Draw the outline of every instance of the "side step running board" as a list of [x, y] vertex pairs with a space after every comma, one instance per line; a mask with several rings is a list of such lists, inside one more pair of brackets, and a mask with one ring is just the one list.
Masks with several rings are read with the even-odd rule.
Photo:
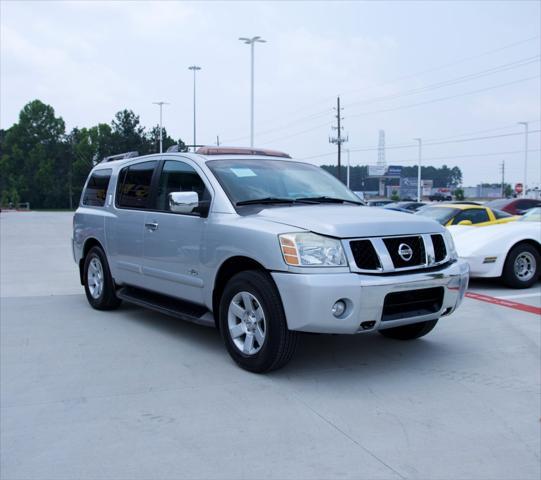
[[116, 293], [119, 298], [127, 302], [165, 314], [183, 320], [210, 327], [215, 327], [214, 316], [209, 310], [202, 306], [143, 289], [129, 286], [126, 286], [119, 289]]

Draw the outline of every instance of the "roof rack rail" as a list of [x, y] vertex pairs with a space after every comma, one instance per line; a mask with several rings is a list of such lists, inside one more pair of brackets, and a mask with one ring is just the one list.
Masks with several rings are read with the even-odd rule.
[[266, 156], [286, 158], [292, 158], [289, 154], [279, 151], [267, 149], [263, 149], [247, 147], [233, 147], [211, 146], [205, 146], [197, 149], [195, 153], [203, 155], [249, 155]]
[[105, 163], [113, 161], [131, 158], [138, 157], [139, 155], [138, 151], [129, 151], [131, 152], [127, 152], [104, 157], [101, 163]]

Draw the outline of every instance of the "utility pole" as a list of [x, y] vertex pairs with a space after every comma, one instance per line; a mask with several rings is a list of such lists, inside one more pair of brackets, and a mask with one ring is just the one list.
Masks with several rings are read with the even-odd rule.
[[348, 147], [347, 152], [347, 170], [346, 185], [349, 189], [350, 187], [350, 150]]
[[197, 145], [196, 138], [196, 72], [202, 69], [198, 65], [193, 65], [188, 67], [188, 69], [193, 71], [193, 137], [194, 153], [196, 149], [195, 145]]
[[163, 140], [162, 135], [163, 137], [162, 118], [162, 111], [163, 105], [169, 105], [169, 103], [162, 101], [158, 102], [153, 102], [153, 104], [155, 104], [159, 106], [159, 112], [160, 110], [159, 119], [159, 130], [160, 128], [159, 137], [159, 152], [162, 153], [163, 151]]
[[216, 145], [219, 146], [220, 146], [220, 140], [218, 134], [216, 137]]
[[505, 161], [502, 161], [500, 168], [501, 170], [501, 197], [504, 198], [505, 194]]
[[524, 146], [524, 170], [523, 185], [523, 189], [522, 196], [526, 198], [527, 190], [527, 178], [528, 148], [528, 123], [530, 122], [518, 122], [519, 125], [523, 125], [525, 127]]
[[337, 100], [337, 105], [336, 109], [337, 113], [336, 117], [337, 119], [337, 126], [330, 127], [338, 132], [336, 137], [329, 137], [329, 143], [336, 144], [337, 146], [337, 161], [338, 171], [337, 178], [341, 181], [341, 144], [348, 141], [348, 136], [344, 137], [342, 136], [341, 115], [340, 98], [338, 95]]
[[417, 202], [421, 202], [422, 197], [421, 174], [422, 152], [422, 139], [420, 138], [415, 138], [415, 139], [418, 143], [418, 172], [417, 185]]
[[255, 43], [266, 43], [266, 41], [259, 36], [255, 36], [250, 38], [242, 37], [238, 38], [246, 44], [250, 45], [251, 49], [251, 104], [250, 127], [250, 146], [253, 147], [254, 145], [254, 49]]

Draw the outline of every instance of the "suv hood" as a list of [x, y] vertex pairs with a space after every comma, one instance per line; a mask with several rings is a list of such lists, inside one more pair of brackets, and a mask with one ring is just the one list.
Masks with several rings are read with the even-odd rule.
[[260, 211], [255, 217], [324, 235], [339, 238], [346, 238], [403, 235], [441, 232], [445, 229], [438, 223], [423, 216], [387, 210], [381, 208], [347, 205], [321, 205], [268, 208]]

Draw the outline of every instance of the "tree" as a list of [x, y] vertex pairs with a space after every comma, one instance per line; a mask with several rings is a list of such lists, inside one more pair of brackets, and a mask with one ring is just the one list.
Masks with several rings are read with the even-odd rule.
[[147, 153], [146, 150], [147, 147], [145, 131], [144, 127], [140, 125], [140, 117], [130, 110], [124, 109], [116, 114], [112, 122], [112, 137], [115, 153], [121, 153], [131, 151], [140, 151], [140, 153]]
[[62, 148], [65, 125], [62, 117], [56, 117], [53, 107], [49, 106], [38, 100], [33, 100], [23, 107], [20, 113], [18, 122], [8, 129], [2, 141], [2, 154], [0, 166], [4, 179], [1, 184], [3, 197], [6, 190], [13, 197], [19, 197], [21, 201], [29, 202], [34, 206], [49, 208], [57, 206], [65, 207], [67, 203], [66, 190], [66, 173], [69, 166]]

